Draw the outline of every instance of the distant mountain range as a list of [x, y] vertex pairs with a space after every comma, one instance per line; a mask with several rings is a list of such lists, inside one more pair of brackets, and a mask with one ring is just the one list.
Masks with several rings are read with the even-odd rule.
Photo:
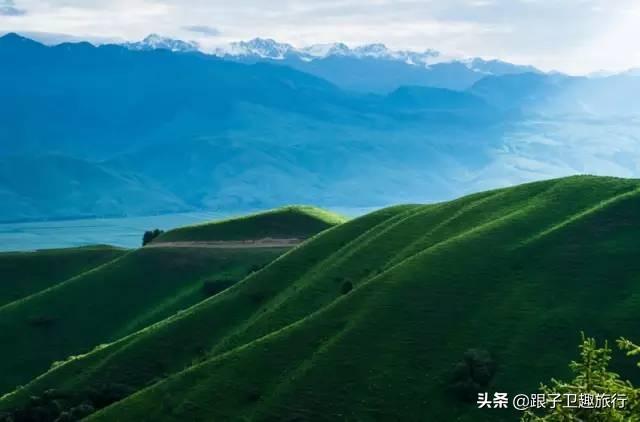
[[13, 34], [0, 38], [0, 85], [0, 195], [12, 204], [0, 210], [0, 220], [102, 215], [124, 215], [197, 209], [258, 207], [292, 203], [311, 203], [342, 205], [372, 205], [389, 203], [407, 197], [446, 197], [452, 189], [454, 168], [480, 165], [486, 143], [481, 137], [497, 120], [493, 107], [472, 94], [416, 87], [384, 97], [349, 93], [320, 78], [286, 67], [266, 63], [242, 64], [199, 53], [179, 54], [163, 49], [136, 51], [117, 45], [64, 44], [49, 47]]
[[198, 43], [194, 41], [187, 41], [177, 40], [165, 37], [162, 37], [156, 34], [151, 34], [139, 42], [129, 42], [122, 45], [134, 51], [146, 51], [158, 49], [163, 49], [175, 52], [194, 52], [199, 51], [200, 47]]
[[[532, 66], [517, 65], [497, 60], [486, 60], [479, 58], [463, 60], [453, 60], [434, 50], [428, 49], [421, 52], [404, 50], [400, 51], [388, 49], [384, 44], [370, 44], [351, 48], [343, 43], [319, 44], [298, 48], [286, 43], [280, 43], [272, 39], [255, 38], [249, 41], [234, 42], [215, 49], [209, 53], [225, 59], [246, 63], [267, 62], [289, 66], [325, 79], [345, 89], [367, 92], [388, 93], [404, 85], [421, 85], [451, 89], [466, 89], [485, 76], [523, 73], [540, 71]], [[188, 42], [166, 38], [153, 34], [139, 42], [123, 44], [127, 47], [136, 50], [166, 49], [171, 51], [190, 52], [199, 51], [200, 47], [194, 42]]]
[[272, 39], [255, 38], [249, 41], [232, 42], [227, 46], [216, 48], [212, 54], [222, 57], [243, 57], [253, 59], [258, 58], [262, 59], [281, 60], [294, 57], [306, 61], [318, 60], [333, 56], [360, 58], [370, 58], [404, 62], [408, 64], [425, 66], [438, 61], [440, 56], [439, 52], [432, 50], [427, 50], [423, 52], [405, 51], [396, 51], [388, 49], [384, 44], [369, 44], [356, 47], [352, 49], [343, 43], [317, 44], [298, 49], [287, 43], [280, 43]]
[[[637, 174], [640, 105], [630, 93], [640, 92], [640, 78], [631, 73], [592, 78], [535, 72], [496, 74], [503, 64], [476, 61], [412, 65], [379, 47], [353, 49], [335, 46], [310, 48], [317, 59], [269, 59], [237, 55], [223, 58], [197, 51], [196, 46], [150, 37], [144, 45], [92, 45], [88, 43], [67, 43], [49, 47], [13, 33], [0, 38], [0, 201], [0, 221], [81, 216], [134, 215], [202, 209], [269, 207], [292, 203], [312, 203], [324, 206], [367, 206], [446, 199], [472, 191], [536, 179], [585, 172], [627, 176]], [[439, 77], [469, 88], [451, 90], [429, 84]], [[293, 51], [276, 44], [283, 57]], [[349, 56], [329, 51], [360, 51]], [[487, 65], [487, 74], [475, 69]], [[395, 86], [389, 93], [376, 93]]]

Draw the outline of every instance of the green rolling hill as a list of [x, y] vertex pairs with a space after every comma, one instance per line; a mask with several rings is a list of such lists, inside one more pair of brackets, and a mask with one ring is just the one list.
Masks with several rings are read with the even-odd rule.
[[[57, 283], [51, 282], [51, 287], [0, 307], [0, 372], [4, 374], [0, 379], [0, 392], [7, 392], [46, 370], [56, 361], [61, 361], [75, 355], [87, 352], [100, 344], [116, 340], [172, 315], [215, 294], [263, 267], [288, 249], [281, 247], [214, 249], [195, 246], [189, 247], [165, 247], [143, 248], [127, 252], [118, 258]], [[305, 211], [306, 220], [301, 222], [294, 218], [291, 232], [287, 231], [286, 219], [290, 216], [289, 210], [267, 213], [282, 224], [270, 232], [275, 237], [290, 237], [292, 232], [310, 235], [333, 224], [324, 219], [313, 222], [314, 217]], [[239, 220], [233, 220], [190, 228], [188, 233], [195, 238], [203, 238], [197, 234], [200, 227], [205, 230], [215, 227], [224, 234], [227, 223], [239, 228], [245, 225], [252, 227], [255, 219], [263, 218], [262, 213]], [[12, 257], [17, 261], [23, 254], [7, 254], [7, 260]], [[68, 250], [70, 256], [77, 255], [79, 250]], [[45, 257], [59, 252], [52, 251], [42, 253]], [[250, 228], [244, 232], [249, 236]]]
[[305, 239], [314, 235], [323, 230], [346, 221], [343, 217], [319, 208], [308, 206], [290, 206], [227, 220], [182, 227], [165, 233], [157, 238], [155, 242], [212, 241], [234, 241], [253, 240], [265, 238], [284, 238]]
[[3, 277], [0, 281], [0, 307], [38, 292], [83, 272], [117, 258], [127, 251], [108, 246], [94, 246], [77, 248], [44, 250], [32, 252], [18, 252], [0, 253], [0, 273]]
[[[467, 400], [479, 391], [519, 393], [535, 393], [540, 381], [567, 374], [566, 363], [574, 357], [580, 330], [595, 337], [612, 339], [622, 336], [637, 339], [637, 316], [640, 312], [640, 220], [640, 181], [597, 177], [571, 177], [476, 194], [446, 203], [392, 207], [340, 224], [315, 236], [233, 286], [185, 310], [53, 368], [0, 400], [0, 412], [64, 412], [100, 421], [193, 420], [313, 421], [320, 420], [514, 420], [518, 415], [508, 410], [480, 410]], [[637, 376], [637, 367], [617, 368], [626, 376]], [[485, 373], [473, 370], [484, 363]]]

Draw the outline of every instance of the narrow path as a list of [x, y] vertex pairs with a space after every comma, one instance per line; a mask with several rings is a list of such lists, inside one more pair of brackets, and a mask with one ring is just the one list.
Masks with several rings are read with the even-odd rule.
[[295, 246], [301, 243], [301, 239], [294, 238], [286, 239], [264, 238], [263, 239], [232, 241], [185, 241], [163, 242], [151, 242], [144, 247], [149, 248], [156, 248], [169, 247], [173, 248], [177, 247], [194, 248], [232, 249], [268, 248], [287, 248]]

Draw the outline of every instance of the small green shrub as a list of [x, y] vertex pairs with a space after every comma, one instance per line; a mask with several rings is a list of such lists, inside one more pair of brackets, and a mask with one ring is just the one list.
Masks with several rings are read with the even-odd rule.
[[267, 265], [265, 264], [254, 264], [248, 269], [247, 274], [248, 275], [250, 275], [261, 270], [262, 269]]
[[89, 401], [96, 409], [100, 409], [110, 405], [134, 393], [136, 390], [126, 385], [114, 383], [109, 383], [90, 389], [87, 395]]
[[29, 318], [28, 322], [31, 326], [39, 328], [48, 328], [54, 325], [57, 319], [56, 317], [43, 315], [40, 315]]
[[248, 294], [248, 295], [250, 299], [253, 304], [258, 305], [262, 304], [267, 298], [267, 293], [265, 292], [252, 292]]
[[74, 421], [79, 421], [92, 414], [96, 410], [93, 405], [87, 402], [84, 402], [79, 405], [74, 407], [69, 410], [70, 419]]
[[256, 390], [251, 390], [253, 391], [249, 391], [247, 395], [247, 401], [251, 403], [254, 403], [260, 400], [261, 396], [260, 392]]
[[341, 287], [341, 293], [344, 295], [348, 293], [353, 289], [353, 284], [349, 281], [347, 281], [343, 283]]
[[485, 391], [496, 372], [496, 364], [490, 352], [482, 349], [469, 349], [464, 354], [463, 359], [454, 366], [452, 373], [452, 382], [450, 387], [454, 394], [461, 400], [467, 402], [472, 402], [476, 400], [479, 392]]
[[203, 294], [207, 297], [209, 297], [219, 293], [223, 291], [237, 283], [237, 280], [227, 279], [218, 279], [214, 280], [207, 280], [203, 283], [202, 290]]

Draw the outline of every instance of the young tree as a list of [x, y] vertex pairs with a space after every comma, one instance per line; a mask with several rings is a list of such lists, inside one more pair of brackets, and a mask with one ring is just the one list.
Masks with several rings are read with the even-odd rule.
[[155, 229], [150, 231], [145, 231], [145, 232], [143, 236], [142, 246], [144, 246], [151, 242], [154, 239], [163, 233], [164, 233], [164, 231], [159, 229]]
[[[568, 403], [564, 399], [555, 406], [548, 406], [539, 413], [528, 411], [522, 417], [522, 422], [629, 422], [640, 421], [640, 408], [638, 400], [640, 396], [640, 389], [634, 387], [631, 382], [622, 380], [619, 375], [608, 370], [612, 351], [605, 342], [604, 347], [598, 347], [594, 338], [586, 338], [583, 333], [580, 348], [580, 360], [571, 362], [569, 366], [575, 376], [573, 380], [566, 382], [553, 379], [550, 385], [540, 385], [541, 392], [548, 397], [570, 397], [572, 402], [575, 397], [576, 403]], [[640, 347], [625, 339], [620, 339], [617, 346], [626, 352], [628, 356], [635, 356], [640, 354]], [[604, 403], [602, 399], [616, 397], [615, 403]]]

